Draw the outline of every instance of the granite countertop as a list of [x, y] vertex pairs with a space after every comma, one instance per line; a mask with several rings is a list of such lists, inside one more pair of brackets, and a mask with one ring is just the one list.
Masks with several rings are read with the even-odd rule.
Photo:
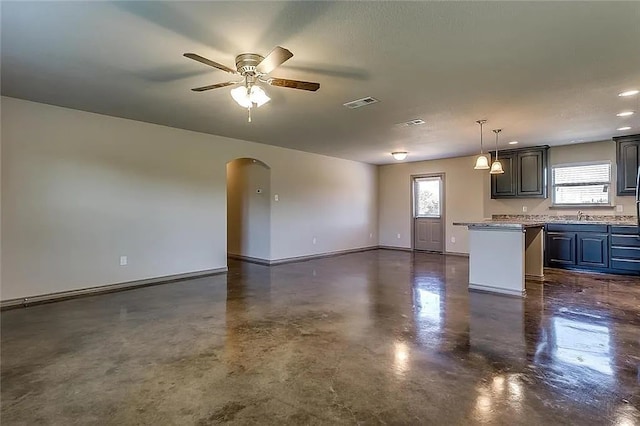
[[635, 216], [586, 216], [581, 220], [574, 219], [573, 216], [523, 215], [493, 215], [492, 219], [488, 219], [480, 221], [460, 222], [454, 222], [453, 225], [460, 226], [466, 226], [472, 228], [520, 229], [540, 227], [550, 224], [605, 225], [630, 226], [637, 226], [637, 224]]
[[582, 221], [574, 220], [555, 220], [551, 221], [547, 221], [546, 224], [574, 224], [585, 225], [590, 224], [599, 225], [597, 224], [604, 225], [608, 225], [629, 226], [637, 226], [637, 222], [628, 221], [610, 220], [612, 221], [602, 220], [580, 220]]
[[484, 228], [507, 229], [516, 229], [537, 228], [545, 226], [545, 222], [523, 221], [509, 221], [489, 220], [484, 221], [476, 222], [454, 222], [453, 225], [458, 226], [466, 226], [470, 228]]
[[511, 222], [522, 223], [533, 222], [537, 223], [542, 222], [546, 224], [569, 224], [618, 225], [637, 226], [637, 218], [633, 215], [585, 215], [582, 220], [577, 220], [575, 215], [552, 216], [550, 215], [493, 215], [491, 220], [501, 222]]

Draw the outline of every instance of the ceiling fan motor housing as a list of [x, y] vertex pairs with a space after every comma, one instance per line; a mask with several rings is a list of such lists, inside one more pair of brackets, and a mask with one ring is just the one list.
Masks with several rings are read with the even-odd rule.
[[246, 53], [236, 56], [236, 66], [239, 73], [244, 76], [247, 75], [255, 75], [257, 65], [261, 63], [264, 57], [260, 55], [252, 53]]

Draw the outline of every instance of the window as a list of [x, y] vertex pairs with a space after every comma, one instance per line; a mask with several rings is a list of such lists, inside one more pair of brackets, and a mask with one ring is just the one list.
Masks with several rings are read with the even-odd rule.
[[440, 217], [441, 213], [440, 199], [441, 183], [441, 177], [429, 177], [427, 178], [416, 178], [414, 181], [414, 213], [415, 217]]
[[571, 164], [557, 165], [552, 167], [552, 200], [554, 205], [610, 205], [611, 166], [610, 162], [598, 162], [600, 163], [578, 164]]

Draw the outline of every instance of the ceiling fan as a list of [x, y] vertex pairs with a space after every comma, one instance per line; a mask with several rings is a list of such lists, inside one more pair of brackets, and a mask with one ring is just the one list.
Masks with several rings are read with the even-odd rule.
[[266, 57], [253, 53], [244, 53], [236, 56], [236, 70], [193, 53], [185, 53], [184, 56], [210, 66], [235, 75], [240, 75], [243, 79], [236, 81], [232, 81], [194, 88], [192, 90], [198, 92], [241, 84], [241, 86], [231, 90], [231, 94], [235, 101], [241, 106], [248, 109], [248, 121], [251, 122], [251, 108], [260, 106], [269, 101], [270, 99], [261, 87], [255, 83], [260, 82], [273, 86], [312, 91], [316, 91], [321, 87], [319, 83], [277, 78], [268, 76], [268, 74], [293, 56], [290, 51], [277, 45]]

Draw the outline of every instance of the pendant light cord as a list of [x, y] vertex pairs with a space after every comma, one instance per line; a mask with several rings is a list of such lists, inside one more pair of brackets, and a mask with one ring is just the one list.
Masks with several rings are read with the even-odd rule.
[[496, 161], [498, 161], [498, 137], [499, 131], [500, 133], [502, 129], [496, 129], [494, 130], [493, 130], [496, 135]]
[[476, 123], [478, 123], [480, 126], [480, 130], [481, 136], [480, 141], [481, 139], [481, 155], [483, 155], [484, 154], [483, 149], [483, 126], [486, 122], [488, 120], [477, 120]]

